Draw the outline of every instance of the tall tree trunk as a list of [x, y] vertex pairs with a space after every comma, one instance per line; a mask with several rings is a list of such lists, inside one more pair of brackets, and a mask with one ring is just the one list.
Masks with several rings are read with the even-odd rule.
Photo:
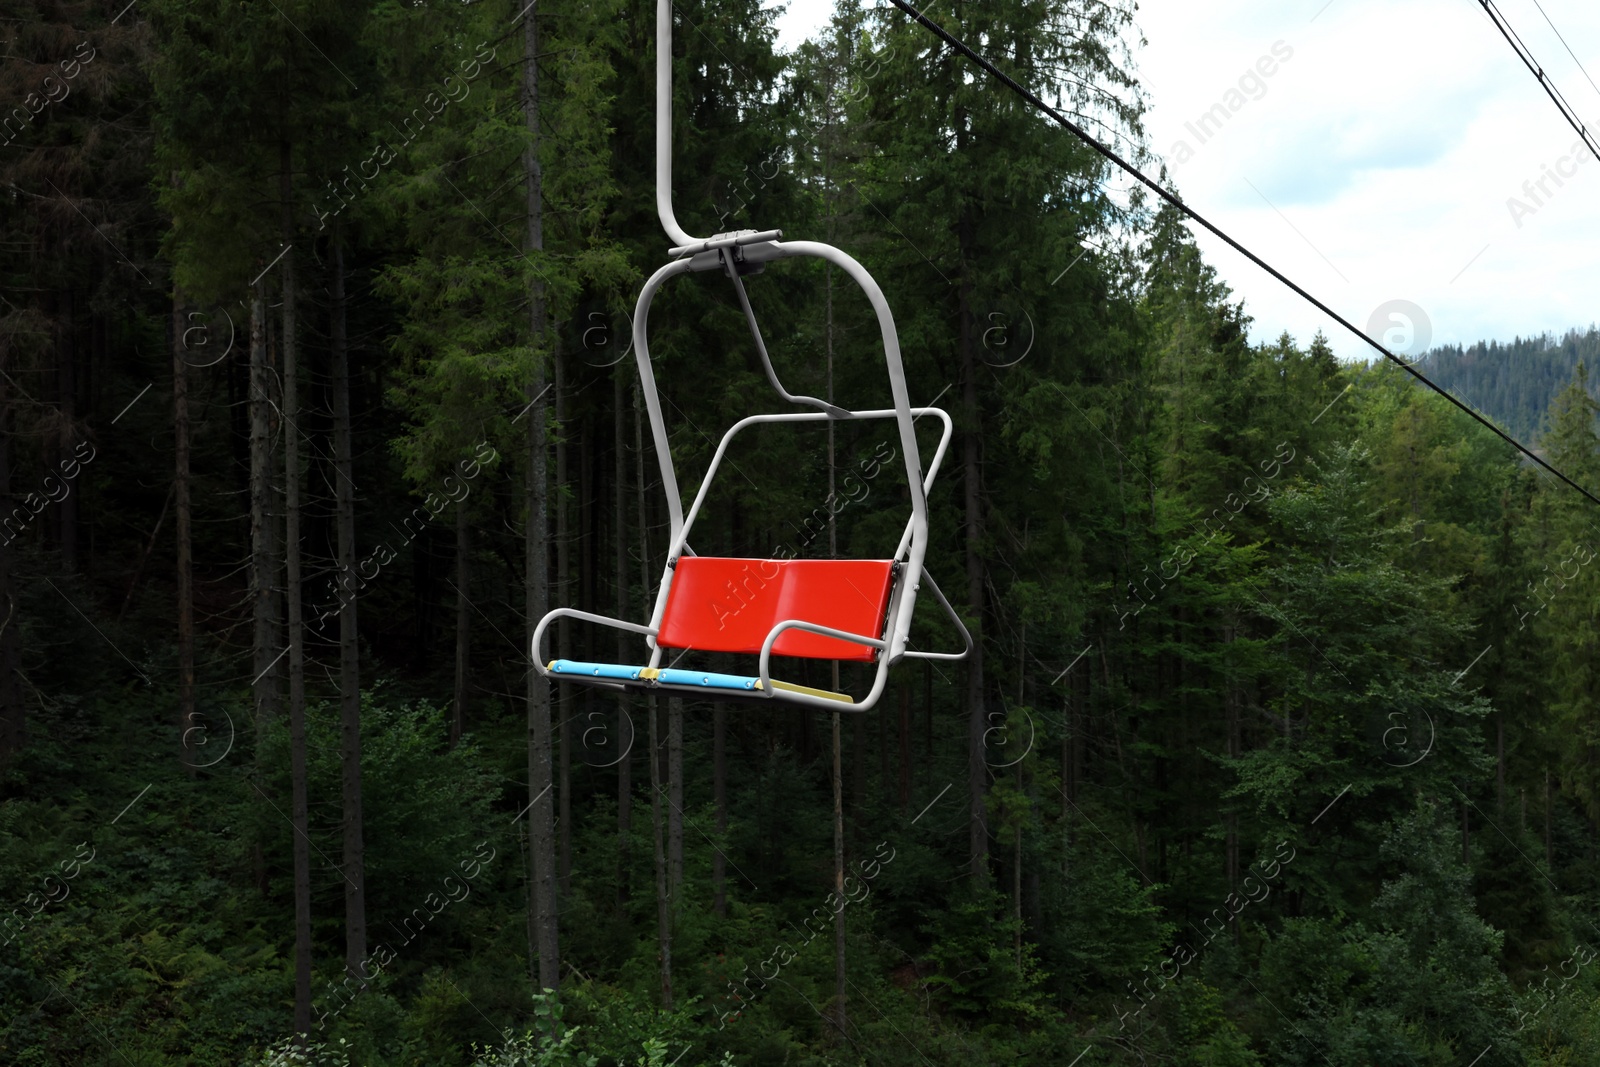
[[1552, 820], [1552, 797], [1550, 772], [1548, 766], [1545, 770], [1544, 793], [1544, 845], [1547, 867], [1553, 869]]
[[[557, 427], [556, 446], [556, 531], [557, 578], [556, 601], [561, 606], [573, 606], [571, 587], [571, 537], [569, 517], [569, 451], [568, 400], [559, 330], [555, 330], [552, 339], [554, 350], [554, 389]], [[570, 897], [571, 855], [571, 724], [574, 717], [568, 707], [574, 701], [571, 692], [559, 704], [559, 781], [557, 789], [559, 796], [559, 896], [563, 901]], [[557, 623], [560, 646], [570, 656], [570, 634], [567, 619], [563, 618]]]
[[[595, 611], [601, 603], [601, 565], [599, 553], [604, 550], [599, 511], [600, 472], [596, 459], [596, 422], [583, 418], [575, 423], [578, 448], [578, 469], [573, 485], [577, 507], [574, 536], [578, 553], [575, 604]], [[587, 661], [595, 661], [603, 655], [598, 642], [600, 628], [589, 628], [576, 647]], [[598, 716], [599, 691], [589, 687], [583, 687], [583, 722], [593, 724]], [[587, 727], [580, 740], [587, 734]]]
[[[977, 390], [977, 361], [972, 334], [971, 283], [964, 271], [959, 290], [959, 339], [963, 389], [963, 428], [964, 522], [968, 620], [974, 639], [966, 670], [966, 701], [968, 718], [969, 874], [975, 886], [982, 887], [988, 884], [988, 848], [985, 803], [987, 784], [983, 619], [984, 615], [984, 563], [980, 552], [983, 533], [981, 474], [981, 426]], [[971, 230], [970, 209], [964, 209], [959, 223], [963, 265], [971, 254]], [[957, 125], [960, 129], [965, 121], [958, 115]]]
[[[1014, 831], [1012, 866], [1012, 905], [1014, 962], [1019, 976], [1022, 972], [1022, 942], [1023, 938], [1022, 917], [1023, 851], [1023, 832], [1024, 818], [1019, 815]], [[1020, 796], [1023, 792], [1024, 781], [1023, 767], [1019, 761], [1015, 769], [1016, 786]]]
[[312, 1005], [312, 936], [308, 794], [308, 763], [304, 701], [291, 707], [290, 720], [291, 764], [291, 817], [294, 832], [292, 853], [295, 924], [295, 978], [294, 1033], [309, 1036]]
[[[1026, 822], [1026, 811], [1018, 815], [1013, 845], [1012, 874], [1013, 932], [1015, 964], [1018, 974], [1022, 974], [1023, 906], [1023, 832]], [[1017, 707], [1026, 707], [1025, 688], [1026, 677], [1025, 662], [1027, 627], [1025, 618], [1021, 623], [1017, 654]], [[1032, 804], [1031, 790], [1025, 792], [1024, 766], [1020, 759], [1015, 764], [1015, 783], [1018, 796], [1028, 796], [1029, 802], [1027, 810], [1031, 810]], [[1025, 523], [1022, 551], [1026, 553], [1027, 535]]]
[[[1242, 694], [1231, 669], [1228, 675], [1225, 699], [1225, 712], [1227, 735], [1227, 752], [1230, 759], [1239, 759], [1242, 753], [1241, 717]], [[1238, 822], [1238, 815], [1231, 805], [1226, 818], [1225, 859], [1225, 875], [1230, 891], [1238, 891], [1240, 876]], [[1231, 623], [1224, 629], [1224, 640], [1230, 648], [1237, 638], [1237, 631]], [[1240, 936], [1240, 925], [1236, 920], [1233, 924], [1235, 940]]]
[[[58, 326], [59, 346], [57, 364], [57, 381], [59, 400], [59, 416], [57, 440], [59, 459], [65, 459], [73, 454], [77, 441], [76, 399], [77, 392], [76, 373], [77, 359], [74, 292], [70, 286], [63, 293], [61, 320]], [[77, 536], [79, 491], [69, 491], [56, 507], [61, 566], [65, 573], [75, 573], [78, 568]]]
[[[301, 552], [301, 478], [299, 444], [298, 366], [295, 258], [291, 250], [281, 259], [282, 307], [282, 361], [285, 528], [284, 551], [287, 618], [289, 711], [291, 727], [291, 818], [295, 825], [296, 967], [295, 1033], [308, 1035], [310, 1020], [310, 945], [308, 821], [305, 738], [305, 666], [303, 636]], [[292, 242], [290, 146], [280, 142], [280, 185], [283, 238], [286, 244]]]
[[468, 592], [470, 588], [471, 530], [470, 516], [465, 498], [456, 505], [456, 608], [454, 684], [453, 710], [450, 731], [450, 746], [454, 748], [458, 744], [464, 729], [465, 707], [467, 699], [470, 650], [471, 608]]
[[684, 821], [683, 742], [683, 700], [677, 696], [668, 699], [668, 719], [667, 752], [669, 810], [668, 815], [668, 841], [669, 883], [675, 908], [684, 875]]
[[[860, 817], [859, 813], [865, 810], [867, 771], [865, 752], [867, 746], [865, 720], [865, 715], [852, 715], [852, 810], [858, 813], [856, 819]], [[839, 686], [835, 682], [835, 692]]]
[[168, 512], [171, 508], [176, 489], [176, 478], [169, 490], [136, 565], [116, 621], [120, 624], [131, 606], [145, 567], [155, 547]]
[[[367, 923], [364, 890], [364, 817], [362, 791], [361, 701], [358, 626], [358, 599], [353, 590], [339, 612], [342, 836], [346, 922], [346, 968], [357, 974], [367, 956]], [[335, 477], [337, 570], [355, 587], [355, 509], [349, 361], [346, 317], [347, 307], [342, 232], [335, 228], [332, 253], [332, 301], [330, 331]]]
[[[530, 909], [538, 964], [537, 977], [541, 989], [558, 990], [560, 971], [552, 783], [550, 682], [531, 668], [527, 673], [530, 875]], [[533, 367], [527, 394], [529, 398], [526, 483], [525, 567], [526, 639], [531, 646], [533, 631], [548, 610], [548, 488], [546, 439], [548, 426], [544, 364], [550, 334], [543, 282], [535, 272], [530, 281], [530, 345]], [[524, 20], [522, 103], [528, 140], [523, 155], [527, 219], [524, 250], [536, 262], [543, 250], [541, 137], [538, 68], [540, 11], [533, 9]]]
[[888, 730], [886, 715], [878, 715], [876, 719], [876, 733], [875, 746], [879, 754], [879, 785], [880, 795], [887, 805], [891, 800], [891, 783], [889, 767]]
[[[652, 831], [658, 927], [658, 958], [663, 1010], [670, 1012], [673, 1007], [671, 960], [672, 956], [672, 921], [668, 869], [663, 837], [663, 792], [657, 700], [652, 694], [645, 703], [648, 720], [648, 762], [650, 772]], [[650, 558], [645, 489], [641, 408], [639, 392], [636, 388], [633, 395], [634, 441], [637, 470], [636, 480], [641, 570], [641, 595], [648, 608], [650, 593], [649, 571]]]
[[174, 286], [172, 316], [175, 343], [173, 347], [175, 468], [173, 494], [176, 505], [176, 552], [178, 687], [178, 722], [180, 733], [180, 756], [193, 775], [195, 708], [194, 615], [193, 608], [190, 478], [190, 435], [187, 364], [184, 352], [183, 338], [185, 334], [182, 296]]
[[[603, 549], [598, 513], [599, 471], [595, 462], [594, 422], [580, 419], [575, 424], [578, 447], [578, 468], [573, 487], [576, 497], [576, 520], [573, 527], [578, 552], [575, 605], [596, 611], [600, 602], [600, 566], [598, 553]], [[605, 713], [600, 711], [600, 692], [590, 687], [582, 687], [582, 720], [586, 728], [576, 736], [579, 742], [586, 741], [590, 727]], [[604, 654], [596, 641], [602, 628], [590, 627], [576, 647], [585, 661], [596, 661]], [[570, 863], [565, 869], [567, 878], [562, 891], [570, 894]]]
[[279, 673], [284, 650], [278, 647], [278, 622], [283, 615], [278, 610], [277, 569], [277, 484], [272, 476], [272, 377], [272, 365], [267, 349], [267, 304], [266, 281], [259, 277], [250, 304], [250, 593], [254, 630], [253, 646], [254, 702], [256, 709], [256, 752], [262, 752], [261, 740], [267, 725], [283, 708]]
[[[843, 791], [841, 742], [842, 728], [841, 714], [836, 711], [832, 713], [832, 759], [831, 763], [834, 817], [834, 943], [835, 991], [833, 1007], [834, 1043], [838, 1044], [847, 1039], [847, 982], [844, 908], [845, 848], [842, 802]], [[837, 531], [836, 512], [833, 505], [836, 491], [835, 421], [830, 418], [827, 423], [828, 479], [828, 544], [830, 557], [837, 558]], [[834, 333], [832, 268], [830, 263], [826, 268], [826, 347], [827, 399], [830, 404], [834, 401]], [[859, 811], [861, 802], [861, 720], [857, 715], [854, 750], [856, 773], [855, 803]], [[830, 662], [830, 679], [834, 693], [840, 689], [840, 668], [837, 659]]]
[[[27, 745], [26, 716], [20, 688], [17, 683], [20, 658], [13, 539], [8, 533], [0, 530], [0, 772], [6, 771]], [[13, 416], [10, 389], [10, 338], [0, 333], [0, 515], [11, 515], [13, 504], [10, 481], [10, 472]]]
[[[656, 709], [659, 720], [656, 727], [661, 731], [658, 744], [654, 749], [654, 758], [658, 764], [657, 769], [658, 776], [662, 784], [662, 795], [664, 805], [669, 797], [668, 743], [666, 738], [668, 709], [665, 705], [670, 703], [670, 697], [667, 701], [657, 702]], [[671, 845], [670, 812], [663, 810], [663, 841], [664, 855], [668, 857], [668, 882], [670, 891]]]
[[264, 279], [257, 280], [251, 302], [250, 419], [251, 593], [253, 620], [253, 697], [258, 753], [264, 725], [277, 717], [281, 709], [281, 662], [283, 651], [278, 645], [281, 614], [277, 594], [277, 553], [275, 483], [272, 470], [273, 400], [273, 373], [266, 341], [266, 304]]
[[646, 698], [649, 727], [648, 737], [651, 755], [649, 761], [651, 784], [652, 836], [654, 852], [655, 886], [657, 907], [659, 976], [663, 1011], [673, 1011], [672, 974], [672, 913], [668, 871], [663, 839], [663, 821], [662, 814], [663, 787], [660, 771], [660, 762], [654, 755], [660, 744], [656, 698], [652, 695]]
[[1072, 841], [1070, 817], [1074, 784], [1072, 774], [1076, 724], [1073, 710], [1075, 685], [1069, 687], [1066, 706], [1065, 723], [1061, 744], [1061, 801], [1060, 815], [1062, 858], [1061, 882], [1069, 893], [1072, 889], [1071, 845]]
[[1505, 803], [1504, 797], [1505, 783], [1505, 733], [1504, 710], [1497, 710], [1495, 715], [1496, 725], [1496, 796], [1497, 814], [1503, 815]]
[[911, 786], [911, 693], [909, 681], [903, 681], [900, 688], [898, 733], [899, 765], [898, 802], [903, 816], [909, 814]]
[[723, 705], [718, 702], [713, 709], [713, 787], [716, 827], [718, 846], [712, 854], [713, 912], [718, 920], [726, 918], [725, 867], [725, 857], [723, 851], [726, 845], [727, 815], [725, 789], [726, 712]]
[[[281, 659], [286, 650], [278, 648], [279, 614], [276, 585], [277, 535], [272, 447], [275, 403], [272, 390], [275, 374], [267, 339], [265, 280], [259, 275], [253, 284], [250, 305], [250, 349], [247, 394], [251, 561], [250, 586], [252, 617], [252, 688], [254, 747], [258, 778], [264, 770], [260, 763], [266, 726], [278, 717], [281, 704]], [[267, 889], [265, 850], [259, 838], [252, 846], [252, 860], [257, 884], [264, 895]]]
[[[845, 850], [842, 802], [843, 792], [841, 743], [842, 725], [840, 712], [832, 712], [832, 763], [834, 872], [834, 956], [835, 990], [831, 1024], [835, 1027], [834, 1043], [838, 1044], [847, 1039], [847, 986], [845, 920], [843, 902], [845, 898]], [[838, 689], [838, 663], [833, 663], [834, 689]]]
[[[631, 613], [627, 564], [628, 525], [626, 515], [627, 477], [624, 392], [622, 373], [620, 369], [613, 372], [614, 448], [615, 571], [617, 618], [628, 619]], [[629, 712], [629, 696], [625, 691], [618, 694], [616, 745], [622, 745], [624, 736], [628, 738], [625, 753], [618, 761], [618, 809], [617, 902], [620, 909], [629, 896], [631, 814], [632, 800], [631, 786], [632, 752], [637, 733]], [[626, 632], [619, 629], [616, 633], [617, 663], [628, 663], [628, 642]]]

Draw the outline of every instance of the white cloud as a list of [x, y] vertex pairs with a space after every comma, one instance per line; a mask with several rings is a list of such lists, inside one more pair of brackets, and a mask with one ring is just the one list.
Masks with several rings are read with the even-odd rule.
[[[1571, 153], [1577, 138], [1479, 6], [1466, 0], [1228, 0], [1141, 0], [1137, 23], [1148, 44], [1137, 52], [1138, 76], [1152, 103], [1147, 120], [1150, 147], [1165, 157], [1184, 200], [1361, 328], [1375, 307], [1394, 298], [1414, 301], [1430, 314], [1434, 343], [1463, 343], [1584, 327], [1600, 318], [1593, 294], [1600, 292], [1600, 162], [1590, 158], [1558, 187], [1543, 171]], [[1367, 358], [1373, 350], [1203, 230], [1196, 235], [1207, 256], [1256, 319], [1254, 337], [1264, 341], [1287, 329], [1303, 342], [1321, 327], [1341, 356]], [[1499, 7], [1544, 69], [1585, 120], [1600, 116], [1600, 92], [1591, 85], [1531, 0], [1497, 0]], [[1600, 6], [1572, 0], [1542, 0], [1545, 10], [1590, 72], [1600, 76]], [[779, 23], [782, 47], [791, 48], [827, 23], [830, 0], [792, 0]], [[1237, 106], [1202, 145], [1185, 126], [1224, 100]], [[1257, 89], [1248, 76], [1279, 40], [1292, 52]], [[1518, 226], [1506, 202], [1514, 196], [1535, 208]], [[1186, 140], [1194, 154], [1179, 165], [1172, 150]], [[1523, 183], [1534, 183], [1541, 204], [1528, 199]]]
[[[1600, 267], [1584, 237], [1600, 226], [1600, 163], [1590, 160], [1534, 214], [1516, 227], [1505, 202], [1578, 140], [1477, 4], [1439, 0], [1334, 0], [1318, 15], [1323, 0], [1198, 5], [1182, 0], [1142, 0], [1139, 21], [1148, 43], [1138, 69], [1153, 104], [1147, 123], [1153, 148], [1166, 154], [1194, 116], [1234, 83], [1238, 72], [1280, 38], [1295, 49], [1260, 100], [1251, 100], [1174, 175], [1186, 201], [1359, 326], [1385, 300], [1410, 299], [1429, 312], [1435, 343], [1463, 342], [1586, 325], [1597, 316], [1586, 295], [1600, 289]], [[1255, 317], [1258, 340], [1287, 330], [1304, 340], [1320, 326], [1342, 356], [1368, 356], [1372, 350], [1219, 242], [1203, 235], [1200, 244]], [[1600, 98], [1529, 0], [1502, 0], [1500, 7], [1546, 70], [1582, 114], [1600, 114]], [[1547, 0], [1545, 7], [1581, 58], [1592, 41], [1592, 65], [1600, 70], [1600, 10], [1568, 0]]]
[[833, 0], [787, 0], [786, 4], [763, 4], [764, 8], [786, 6], [787, 10], [778, 17], [777, 26], [779, 35], [778, 44], [779, 51], [791, 51], [801, 43], [818, 34], [829, 21], [834, 10]]

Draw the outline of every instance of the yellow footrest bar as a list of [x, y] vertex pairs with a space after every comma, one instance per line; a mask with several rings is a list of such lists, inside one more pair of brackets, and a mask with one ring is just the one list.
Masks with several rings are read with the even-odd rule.
[[[772, 679], [772, 685], [775, 690], [792, 692], [836, 701], [853, 705], [854, 701], [850, 695], [800, 685]], [[763, 685], [757, 680], [756, 688], [761, 689]]]

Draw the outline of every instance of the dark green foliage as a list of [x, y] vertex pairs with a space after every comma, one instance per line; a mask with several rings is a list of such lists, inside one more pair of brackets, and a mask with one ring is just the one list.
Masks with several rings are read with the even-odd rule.
[[[675, 1011], [660, 1009], [645, 707], [558, 689], [557, 726], [570, 754], [570, 886], [560, 899], [563, 988], [558, 1000], [529, 985], [522, 534], [526, 381], [561, 366], [565, 483], [569, 544], [550, 574], [555, 603], [646, 617], [664, 552], [664, 508], [651, 444], [636, 452], [628, 314], [667, 246], [653, 215], [653, 4], [540, 2], [544, 250], [525, 256], [519, 3], [148, 0], [127, 13], [3, 0], [6, 86], [90, 34], [100, 51], [78, 87], [11, 146], [0, 348], [4, 518], [60, 468], [64, 425], [98, 451], [73, 480], [78, 519], [49, 504], [8, 545], [1, 640], [14, 641], [25, 741], [0, 762], [0, 1061], [8, 1064], [749, 1065], [1172, 1064], [1193, 1067], [1600, 1063], [1600, 617], [1600, 514], [1393, 367], [1338, 364], [1325, 337], [1251, 343], [1251, 321], [1172, 211], [1112, 199], [1100, 160], [968, 71], [895, 11], [842, 2], [828, 30], [790, 57], [773, 51], [772, 12], [751, 0], [675, 4], [675, 200], [691, 233], [757, 226], [839, 245], [870, 267], [893, 304], [916, 402], [952, 410], [958, 433], [933, 494], [929, 572], [960, 605], [979, 578], [985, 879], [971, 878], [967, 677], [958, 665], [897, 665], [882, 704], [844, 729], [846, 1027], [832, 1025], [832, 794], [826, 718], [764, 708], [728, 711], [725, 831], [713, 799], [711, 707], [689, 701], [684, 728], [683, 882], [671, 893]], [[305, 525], [315, 1046], [295, 1060], [288, 723], [251, 721], [243, 362], [245, 287], [278, 253], [286, 147], [300, 289]], [[344, 976], [337, 650], [317, 621], [336, 607], [330, 378], [334, 249], [344, 255], [354, 419], [363, 707], [368, 984]], [[674, 281], [655, 304], [648, 338], [686, 493], [735, 418], [776, 408], [727, 279], [710, 271]], [[1421, 366], [1591, 489], [1600, 489], [1595, 331], [1432, 352]], [[947, 21], [1023, 81], [1096, 121], [1138, 158], [1142, 101], [1119, 45], [1131, 4], [959, 4]], [[879, 337], [867, 303], [839, 271], [788, 260], [745, 279], [775, 364], [789, 389], [865, 407], [887, 402]], [[700, 553], [829, 555], [827, 435], [765, 426], [736, 441], [693, 541]], [[175, 760], [170, 412], [173, 287], [218, 334], [190, 377], [201, 766]], [[880, 424], [843, 424], [834, 435], [838, 555], [886, 554], [904, 522], [899, 445]], [[470, 524], [465, 730], [451, 745], [456, 499]], [[968, 542], [962, 435], [971, 432], [980, 535]], [[912, 630], [918, 648], [950, 648], [956, 635], [930, 608]], [[570, 626], [575, 658], [611, 658], [613, 635]], [[527, 295], [539, 278], [552, 331], [530, 341]], [[619, 829], [618, 757], [632, 769], [632, 823]], [[796, 681], [827, 685], [827, 664], [794, 665]], [[713, 908], [716, 855], [725, 860], [725, 913]], [[918, 422], [924, 463], [940, 427]]]

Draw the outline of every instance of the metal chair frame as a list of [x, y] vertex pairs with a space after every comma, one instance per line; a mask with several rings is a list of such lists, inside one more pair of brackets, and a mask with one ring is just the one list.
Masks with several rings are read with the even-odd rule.
[[[962, 621], [924, 568], [928, 533], [927, 497], [952, 435], [951, 419], [941, 408], [911, 406], [894, 319], [882, 290], [861, 263], [838, 248], [814, 241], [780, 241], [781, 230], [742, 230], [699, 239], [690, 235], [676, 222], [671, 195], [671, 0], [657, 0], [656, 89], [657, 209], [674, 258], [651, 275], [640, 292], [633, 320], [633, 346], [667, 504], [670, 528], [667, 560], [648, 626], [568, 608], [553, 609], [538, 623], [531, 644], [534, 666], [545, 676], [612, 688], [649, 688], [725, 699], [774, 700], [842, 711], [868, 711], [883, 694], [889, 667], [902, 659], [962, 660], [972, 651], [972, 639]], [[768, 634], [760, 654], [759, 673], [740, 689], [708, 689], [683, 676], [700, 673], [661, 667], [664, 649], [657, 644], [678, 558], [694, 554], [687, 539], [733, 436], [753, 424], [895, 419], [911, 502], [911, 513], [893, 557], [898, 566], [882, 634], [874, 636], [837, 630], [798, 618], [779, 621]], [[741, 419], [724, 433], [691, 505], [685, 514], [649, 350], [649, 313], [655, 295], [670, 278], [721, 269], [732, 281], [768, 380], [784, 401], [816, 411], [758, 414]], [[816, 257], [842, 269], [866, 294], [879, 322], [893, 407], [853, 411], [813, 397], [793, 395], [783, 386], [771, 362], [742, 278], [779, 259]], [[878, 649], [872, 690], [859, 702], [773, 681], [769, 669], [774, 642], [788, 629], [798, 629]], [[556, 618], [571, 618], [644, 635], [651, 652], [648, 664], [629, 677], [603, 677], [553, 671], [541, 657], [544, 631]], [[923, 652], [907, 647], [915, 599], [925, 583], [966, 642], [961, 653]], [[925, 474], [921, 469], [914, 421], [929, 414], [942, 421], [941, 437]]]

